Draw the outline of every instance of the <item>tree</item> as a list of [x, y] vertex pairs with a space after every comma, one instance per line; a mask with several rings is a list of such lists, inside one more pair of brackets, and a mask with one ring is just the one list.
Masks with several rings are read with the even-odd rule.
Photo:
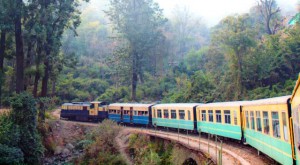
[[10, 30], [12, 27], [12, 22], [13, 22], [10, 16], [11, 8], [11, 1], [5, 0], [4, 0], [0, 2], [0, 9], [1, 13], [0, 18], [0, 56], [0, 107], [2, 104], [2, 88], [4, 80], [4, 61], [6, 46], [6, 42], [7, 34]]
[[206, 44], [208, 37], [208, 30], [202, 19], [200, 17], [196, 17], [189, 11], [187, 7], [182, 7], [176, 6], [176, 7], [173, 12], [173, 17], [170, 21], [172, 25], [171, 31], [173, 35], [172, 41], [170, 42], [175, 42], [174, 45], [176, 55], [179, 57], [179, 60], [182, 60], [189, 50], [194, 49], [198, 50], [199, 49]]
[[138, 77], [143, 81], [143, 66], [148, 62], [143, 60], [146, 56], [151, 48], [158, 44], [157, 42], [162, 36], [160, 27], [163, 25], [166, 20], [163, 18], [162, 11], [159, 7], [157, 3], [155, 3], [151, 0], [110, 0], [110, 8], [106, 13], [109, 17], [111, 21], [115, 26], [115, 29], [120, 33], [121, 37], [127, 40], [129, 48], [127, 53], [130, 55], [131, 75], [132, 96], [132, 100], [136, 100], [136, 90], [138, 81]]
[[264, 19], [265, 30], [267, 34], [272, 35], [270, 34], [275, 34], [277, 30], [278, 30], [280, 26], [280, 21], [279, 23], [277, 14], [280, 12], [280, 8], [278, 6], [277, 8], [276, 0], [260, 0], [258, 3], [258, 7], [260, 12]]
[[37, 129], [37, 114], [36, 103], [33, 97], [29, 94], [25, 92], [22, 92], [22, 93], [15, 96], [12, 100], [12, 109], [11, 116], [15, 125], [19, 126], [20, 134], [20, 138], [18, 142], [18, 145], [24, 154], [24, 159], [25, 163], [30, 164], [39, 164], [41, 163], [41, 159], [43, 155], [44, 149], [42, 145], [40, 136]]
[[15, 26], [15, 35], [16, 53], [16, 91], [17, 93], [21, 93], [24, 89], [24, 59], [23, 40], [22, 29], [22, 25], [21, 18], [22, 20], [23, 7], [24, 5], [22, 0], [14, 0], [15, 10], [14, 24]]
[[[59, 61], [59, 54], [61, 43], [62, 36], [65, 29], [68, 28], [74, 31], [80, 23], [80, 13], [77, 7], [79, 6], [79, 2], [74, 0], [58, 1], [53, 1], [48, 0], [41, 2], [41, 10], [42, 20], [41, 20], [43, 27], [45, 35], [45, 41], [42, 46], [43, 50], [44, 58], [43, 57], [44, 63], [44, 74], [42, 80], [41, 97], [47, 97], [48, 93], [48, 87], [49, 79], [51, 75], [51, 71], [53, 71], [53, 66], [55, 62]], [[41, 110], [39, 114], [40, 114], [40, 121], [44, 122], [45, 118], [45, 109], [44, 104], [42, 101], [40, 105]], [[52, 73], [52, 77], [56, 77], [53, 75]], [[87, 2], [89, 0], [84, 0]]]
[[249, 52], [251, 47], [255, 46], [254, 34], [252, 29], [251, 31], [251, 21], [248, 14], [244, 14], [246, 15], [241, 15], [229, 16], [222, 20], [219, 26], [212, 35], [212, 39], [213, 45], [218, 45], [225, 53], [225, 55], [229, 61], [228, 63], [229, 73], [232, 77], [231, 78], [233, 82], [232, 85], [234, 86], [235, 94], [234, 99], [240, 99], [244, 91], [243, 78], [243, 68], [244, 68], [243, 64], [244, 58]]

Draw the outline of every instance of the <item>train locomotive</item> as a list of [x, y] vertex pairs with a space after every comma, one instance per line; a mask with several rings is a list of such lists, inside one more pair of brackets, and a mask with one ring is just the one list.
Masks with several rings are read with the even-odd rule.
[[119, 123], [147, 126], [148, 127], [160, 127], [204, 133], [207, 133], [237, 140], [256, 148], [260, 152], [265, 154], [282, 164], [300, 164], [300, 127], [299, 123], [300, 117], [300, 75], [291, 96], [286, 96], [256, 100], [248, 101], [241, 101], [223, 102], [203, 104], [197, 103], [181, 103], [159, 104], [123, 103], [117, 103], [109, 104], [105, 102], [77, 103], [66, 103], [62, 105], [61, 118], [65, 118], [70, 120], [83, 121], [101, 121], [105, 119], [109, 119]]

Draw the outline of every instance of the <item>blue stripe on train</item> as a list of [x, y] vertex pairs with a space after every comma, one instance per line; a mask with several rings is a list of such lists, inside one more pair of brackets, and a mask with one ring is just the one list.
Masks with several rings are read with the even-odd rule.
[[111, 120], [115, 121], [116, 122], [121, 122], [120, 117], [121, 117], [120, 114], [108, 114], [108, 118]]
[[133, 123], [138, 124], [145, 124], [145, 125], [149, 124], [149, 116], [133, 116]]

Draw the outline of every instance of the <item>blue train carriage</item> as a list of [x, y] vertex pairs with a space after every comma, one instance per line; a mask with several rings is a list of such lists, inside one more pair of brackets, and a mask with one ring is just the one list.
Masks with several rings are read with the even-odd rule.
[[151, 125], [152, 118], [150, 109], [153, 104], [149, 104], [127, 103], [113, 103], [115, 104], [110, 104], [108, 108], [109, 109], [108, 114], [109, 119], [110, 119], [119, 123], [132, 124], [137, 124], [146, 125], [150, 124]]
[[295, 142], [291, 144], [294, 144], [293, 149], [294, 147], [293, 153], [293, 157], [296, 161], [296, 164], [300, 165], [300, 124], [299, 126], [300, 120], [299, 122], [300, 118], [300, 75], [294, 89], [291, 99], [292, 116], [293, 126], [293, 130], [294, 134], [293, 135], [293, 139], [291, 139]]
[[290, 102], [290, 96], [284, 96], [280, 97], [251, 101], [251, 104], [247, 104], [242, 107], [243, 111], [243, 127], [245, 139], [245, 142], [262, 152], [269, 156], [278, 162], [282, 164], [293, 164], [292, 151], [292, 143], [291, 134], [290, 130], [291, 126], [289, 123], [289, 115], [291, 114], [289, 100]]
[[216, 135], [230, 138], [238, 140], [242, 140], [241, 117], [241, 106], [247, 103], [246, 101], [237, 101], [235, 102], [223, 102], [215, 103], [203, 104], [197, 107], [196, 111], [198, 115], [197, 116], [197, 125], [198, 131], [202, 132]]
[[196, 107], [201, 104], [193, 103], [176, 103], [172, 104], [158, 104], [153, 106], [152, 109], [152, 122], [153, 126], [165, 127], [179, 129], [183, 129], [187, 130], [196, 131]]
[[90, 103], [80, 102], [76, 102], [72, 103], [64, 103], [61, 107], [61, 113], [60, 117], [63, 118], [70, 120], [83, 121], [88, 121], [89, 119], [89, 112], [91, 104]]

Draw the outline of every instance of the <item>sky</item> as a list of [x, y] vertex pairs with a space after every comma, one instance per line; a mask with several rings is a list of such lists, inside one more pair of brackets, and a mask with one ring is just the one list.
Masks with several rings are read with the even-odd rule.
[[[159, 4], [160, 8], [164, 9], [164, 13], [167, 18], [170, 18], [174, 12], [176, 6], [187, 8], [192, 15], [199, 17], [201, 17], [204, 22], [209, 27], [216, 25], [219, 21], [229, 15], [247, 13], [251, 7], [255, 6], [259, 0], [153, 0]], [[284, 15], [293, 16], [296, 11], [296, 5], [300, 0], [276, 0], [277, 4], [281, 9]], [[104, 15], [103, 9], [108, 7], [108, 0], [91, 0], [88, 4], [89, 8], [95, 11], [95, 12], [99, 12]]]
[[[159, 3], [160, 7], [164, 9], [164, 12], [167, 17], [171, 16], [173, 11], [176, 6], [185, 7], [192, 13], [201, 17], [205, 21], [208, 26], [213, 26], [217, 24], [221, 19], [225, 17], [236, 13], [240, 14], [243, 13], [247, 13], [251, 7], [256, 5], [258, 0], [153, 0]], [[290, 14], [294, 14], [298, 0], [277, 0], [278, 5], [282, 10], [282, 11]]]

